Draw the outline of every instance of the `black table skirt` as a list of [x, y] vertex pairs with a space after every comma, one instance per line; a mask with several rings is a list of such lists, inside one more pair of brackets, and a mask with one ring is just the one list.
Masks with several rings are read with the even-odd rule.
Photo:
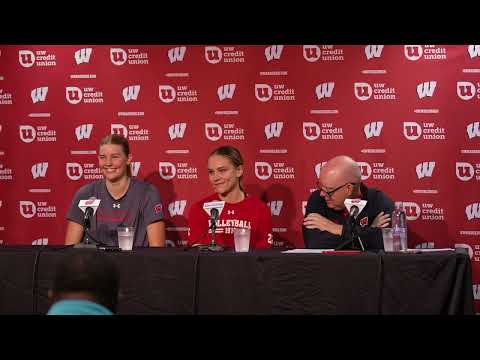
[[[119, 314], [320, 314], [362, 315], [377, 314], [474, 314], [474, 309], [470, 258], [466, 254], [452, 251], [417, 254], [387, 254], [363, 253], [358, 255], [344, 254], [283, 254], [279, 251], [270, 250], [241, 253], [226, 252], [220, 253], [199, 252], [192, 249], [171, 248], [155, 249], [151, 248], [118, 253], [103, 253], [117, 264], [120, 274]], [[28, 247], [0, 247], [0, 314], [45, 314], [50, 306], [47, 294], [52, 285], [56, 265], [65, 252], [90, 250], [42, 246]]]

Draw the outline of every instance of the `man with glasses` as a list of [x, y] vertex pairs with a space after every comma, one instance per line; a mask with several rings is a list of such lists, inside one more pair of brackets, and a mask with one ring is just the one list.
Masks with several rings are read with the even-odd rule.
[[381, 227], [388, 227], [390, 223], [390, 216], [394, 207], [392, 200], [379, 190], [366, 187], [361, 181], [361, 171], [357, 163], [351, 158], [347, 156], [338, 156], [329, 160], [321, 169], [317, 184], [318, 190], [312, 193], [307, 204], [302, 228], [305, 248], [333, 249], [351, 236], [351, 228], [347, 226], [349, 215], [344, 203], [346, 198], [360, 198], [367, 201], [365, 208], [359, 213], [354, 225], [356, 232], [361, 239], [367, 250], [374, 250], [383, 249]]

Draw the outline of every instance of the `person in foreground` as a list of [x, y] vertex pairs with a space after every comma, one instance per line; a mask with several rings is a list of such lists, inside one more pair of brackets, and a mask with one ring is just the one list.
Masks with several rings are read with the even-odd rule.
[[[352, 158], [343, 155], [332, 158], [321, 168], [318, 183], [318, 189], [311, 194], [307, 202], [302, 229], [305, 247], [310, 248], [331, 249], [336, 247], [351, 236], [351, 227], [347, 224], [349, 215], [343, 201], [348, 198], [360, 198], [367, 201], [365, 208], [359, 213], [354, 225], [356, 231], [367, 250], [376, 250], [383, 249], [382, 233], [380, 228], [390, 226], [390, 217], [394, 207], [392, 200], [382, 192], [376, 189], [365, 186], [361, 181], [361, 171], [358, 165]], [[351, 244], [349, 249], [359, 247]]]
[[102, 253], [90, 252], [82, 252], [84, 253], [65, 254], [56, 269], [53, 286], [48, 292], [48, 296], [52, 304], [47, 315], [112, 315], [116, 313], [118, 300], [119, 286], [119, 276], [116, 267]]
[[132, 159], [127, 139], [117, 134], [111, 134], [101, 140], [99, 150], [99, 167], [104, 177], [103, 179], [84, 185], [76, 192], [67, 215], [67, 225], [65, 243], [69, 245], [78, 243], [82, 240], [84, 215], [78, 205], [80, 200], [95, 198], [101, 200], [89, 232], [97, 242], [109, 246], [118, 246], [117, 233], [117, 227], [122, 226], [135, 227], [134, 247], [165, 247], [165, 229], [163, 209], [159, 193], [156, 187], [146, 182], [132, 178], [130, 166]]
[[203, 208], [204, 204], [214, 201], [225, 201], [224, 206], [216, 222], [216, 243], [227, 248], [234, 248], [233, 230], [237, 227], [245, 227], [250, 229], [250, 249], [270, 248], [273, 243], [272, 230], [271, 211], [261, 200], [246, 193], [241, 185], [244, 169], [244, 162], [239, 150], [231, 146], [223, 146], [214, 150], [208, 157], [208, 170], [209, 180], [215, 193], [192, 205], [189, 214], [189, 231], [188, 246], [202, 245], [209, 245], [211, 240], [210, 219], [209, 213]]

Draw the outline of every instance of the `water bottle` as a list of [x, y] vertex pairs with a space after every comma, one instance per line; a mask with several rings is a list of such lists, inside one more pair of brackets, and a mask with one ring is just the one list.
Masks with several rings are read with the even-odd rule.
[[394, 210], [392, 214], [392, 219], [393, 245], [393, 251], [402, 251], [407, 249], [407, 224], [406, 215], [403, 206], [403, 202], [395, 202], [395, 206]]

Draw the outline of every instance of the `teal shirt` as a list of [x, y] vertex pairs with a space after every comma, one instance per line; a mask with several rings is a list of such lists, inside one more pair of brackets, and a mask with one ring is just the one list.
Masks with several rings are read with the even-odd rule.
[[53, 304], [46, 315], [114, 315], [110, 310], [103, 306], [94, 302], [85, 300], [62, 300]]

